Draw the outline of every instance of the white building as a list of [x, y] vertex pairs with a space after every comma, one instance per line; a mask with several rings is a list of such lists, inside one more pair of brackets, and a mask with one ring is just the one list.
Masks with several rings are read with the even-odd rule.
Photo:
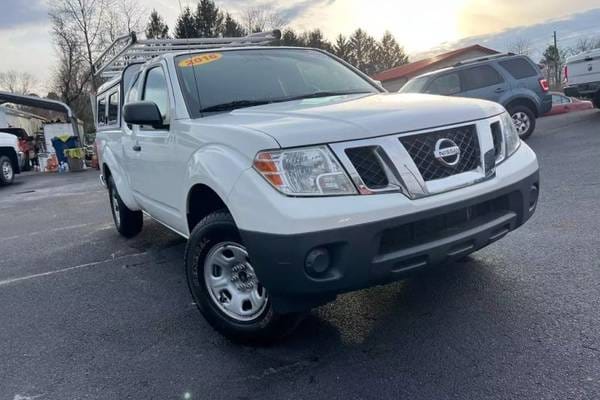
[[46, 122], [45, 118], [34, 114], [3, 105], [0, 105], [0, 129], [9, 127], [22, 128], [30, 135], [34, 135], [41, 130], [44, 122]]

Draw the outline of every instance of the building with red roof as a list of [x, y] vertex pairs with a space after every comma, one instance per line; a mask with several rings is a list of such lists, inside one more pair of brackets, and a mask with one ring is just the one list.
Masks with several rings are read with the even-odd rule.
[[499, 53], [498, 51], [477, 44], [474, 45], [440, 54], [432, 57], [410, 63], [388, 70], [379, 73], [373, 76], [374, 79], [382, 82], [383, 86], [389, 91], [397, 91], [410, 79], [425, 73], [451, 66], [461, 61]]

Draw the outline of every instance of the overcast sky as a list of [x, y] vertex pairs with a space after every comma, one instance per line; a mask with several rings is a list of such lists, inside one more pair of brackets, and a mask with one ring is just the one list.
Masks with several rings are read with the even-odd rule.
[[[290, 26], [300, 30], [320, 27], [331, 40], [338, 33], [348, 34], [360, 26], [373, 35], [381, 36], [385, 30], [390, 30], [409, 53], [423, 52], [444, 42], [451, 42], [470, 36], [498, 32], [516, 26], [529, 25], [591, 9], [599, 6], [599, 0], [547, 0], [543, 1], [511, 0], [282, 0], [216, 0], [217, 5], [235, 14], [249, 6], [266, 6], [286, 17]], [[47, 0], [0, 0], [0, 72], [12, 69], [32, 72], [40, 81], [39, 92], [47, 92], [55, 59], [55, 54], [49, 33], [50, 29], [47, 14]], [[139, 3], [149, 11], [155, 7], [172, 28], [180, 10], [178, 0], [140, 0]], [[195, 0], [181, 0], [182, 5], [195, 4]]]

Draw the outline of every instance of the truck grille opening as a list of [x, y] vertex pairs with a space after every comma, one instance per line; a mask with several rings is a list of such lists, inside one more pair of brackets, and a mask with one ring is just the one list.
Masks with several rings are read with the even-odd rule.
[[376, 153], [380, 146], [367, 146], [365, 147], [346, 148], [345, 152], [365, 184], [368, 188], [376, 190], [386, 188], [389, 184], [388, 178], [382, 165], [380, 157]]
[[[480, 150], [475, 125], [461, 127], [403, 137], [399, 138], [420, 171], [425, 181], [439, 179], [476, 169], [480, 164]], [[458, 163], [453, 166], [447, 166], [435, 158], [434, 153], [436, 144], [439, 139], [450, 139], [460, 148], [460, 158]]]
[[380, 255], [402, 250], [458, 234], [477, 224], [484, 223], [510, 211], [510, 194], [467, 207], [392, 228], [387, 229], [382, 232], [379, 251]]

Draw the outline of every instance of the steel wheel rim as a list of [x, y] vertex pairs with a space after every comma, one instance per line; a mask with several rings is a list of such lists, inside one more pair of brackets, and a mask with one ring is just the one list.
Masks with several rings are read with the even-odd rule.
[[2, 174], [5, 180], [7, 181], [11, 181], [13, 177], [13, 171], [11, 163], [7, 161], [4, 161], [2, 164]]
[[258, 280], [248, 257], [248, 253], [244, 246], [233, 242], [224, 242], [216, 245], [209, 251], [204, 263], [204, 279], [211, 299], [220, 311], [234, 320], [242, 322], [249, 322], [259, 317], [268, 305], [268, 297], [267, 293]]
[[111, 193], [111, 203], [113, 215], [117, 227], [120, 227], [120, 209], [116, 194], [114, 190], [112, 190]]
[[520, 136], [524, 134], [529, 130], [531, 122], [529, 117], [526, 113], [522, 112], [518, 112], [512, 115], [513, 122], [517, 131], [517, 132]]

